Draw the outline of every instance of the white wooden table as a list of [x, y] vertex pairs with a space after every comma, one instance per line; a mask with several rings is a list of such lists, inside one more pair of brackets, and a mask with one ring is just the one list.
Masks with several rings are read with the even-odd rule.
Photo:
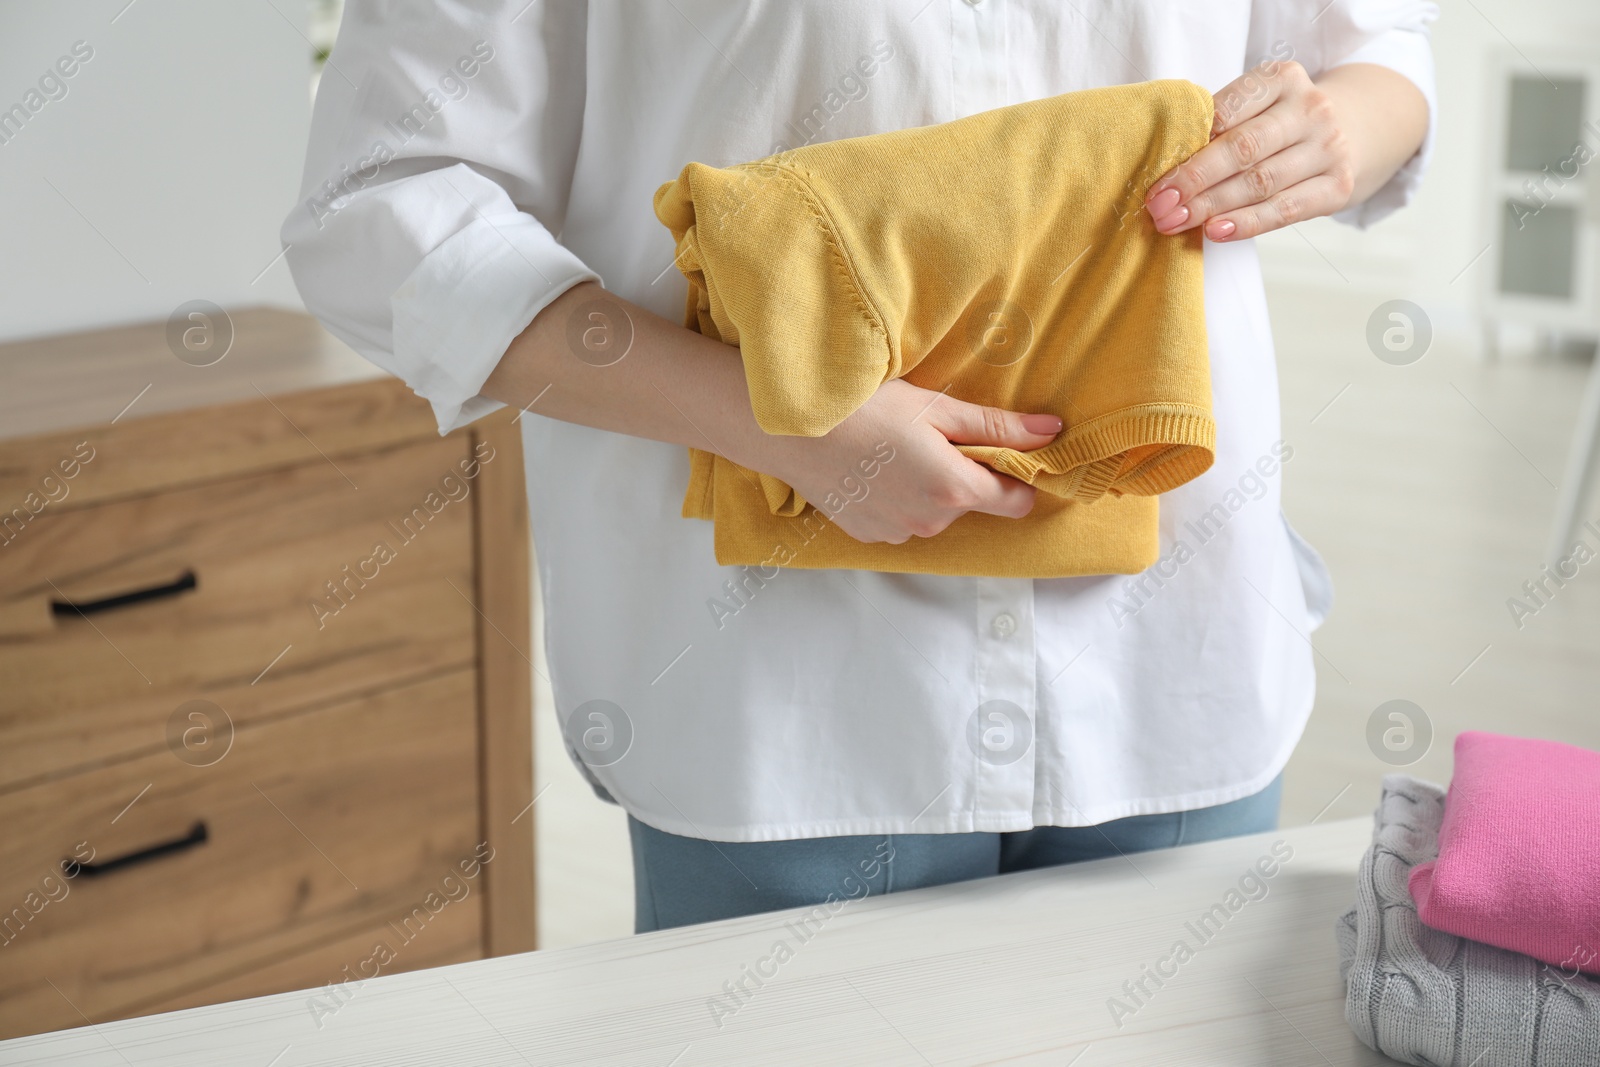
[[[1345, 1025], [1333, 925], [1354, 899], [1354, 874], [1370, 835], [1370, 819], [1356, 819], [845, 903], [802, 938], [793, 913], [774, 913], [569, 949], [524, 954], [369, 980], [336, 999], [309, 990], [0, 1043], [0, 1064], [309, 1067], [313, 1065], [661, 1065], [845, 1064], [1172, 1065], [1362, 1065], [1392, 1063], [1358, 1043]], [[1258, 896], [1228, 914], [1229, 890], [1280, 839], [1294, 849]], [[1168, 975], [1139, 1006], [1124, 991], [1170, 954], [1179, 939], [1191, 945], [1193, 958], [1161, 964]], [[1213, 904], [1227, 914], [1203, 943], [1194, 930]], [[1133, 1011], [1116, 1024], [1109, 1003], [1115, 996]], [[723, 984], [741, 982], [752, 992], [729, 999]]]

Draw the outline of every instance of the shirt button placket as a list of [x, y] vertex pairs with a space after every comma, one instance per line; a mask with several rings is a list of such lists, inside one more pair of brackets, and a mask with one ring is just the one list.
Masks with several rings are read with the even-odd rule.
[[1007, 0], [949, 0], [951, 10], [953, 55], [952, 59], [954, 104], [957, 116], [961, 117], [1008, 105], [1007, 30]]
[[[1032, 820], [1035, 768], [1036, 671], [1033, 622], [1033, 581], [1025, 578], [978, 578], [974, 649], [977, 706], [968, 710], [968, 735], [975, 753], [974, 812], [980, 830], [997, 830], [995, 818], [1020, 814]], [[951, 0], [953, 103], [958, 117], [1008, 105], [1006, 0]]]
[[977, 706], [967, 712], [969, 719], [968, 736], [974, 747], [976, 778], [974, 794], [979, 828], [997, 829], [992, 817], [1021, 815], [1030, 816], [1034, 806], [1036, 707], [1032, 580], [1015, 578], [978, 578], [974, 645]]

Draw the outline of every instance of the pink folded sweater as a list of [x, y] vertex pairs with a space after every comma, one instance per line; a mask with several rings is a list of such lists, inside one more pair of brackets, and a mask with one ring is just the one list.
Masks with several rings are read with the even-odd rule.
[[1521, 953], [1568, 971], [1600, 975], [1600, 753], [1560, 743], [1470, 731], [1459, 734], [1454, 745], [1455, 764], [1438, 839], [1438, 859], [1414, 866], [1408, 884], [1422, 923], [1443, 931]]

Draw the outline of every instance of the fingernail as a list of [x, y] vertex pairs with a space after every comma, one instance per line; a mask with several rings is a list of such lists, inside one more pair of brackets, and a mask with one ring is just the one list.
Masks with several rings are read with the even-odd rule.
[[1158, 231], [1164, 233], [1170, 233], [1182, 226], [1189, 220], [1190, 212], [1188, 207], [1184, 206], [1160, 218], [1155, 220], [1155, 226]]
[[1207, 236], [1214, 241], [1226, 240], [1236, 232], [1236, 224], [1230, 220], [1217, 220], [1207, 225], [1206, 230]]
[[1159, 219], [1169, 213], [1177, 207], [1181, 196], [1180, 191], [1175, 188], [1168, 188], [1150, 199], [1146, 206], [1153, 219]]
[[1052, 436], [1059, 433], [1063, 427], [1063, 422], [1059, 417], [1045, 414], [1026, 414], [1020, 418], [1025, 429], [1034, 434], [1048, 436]]

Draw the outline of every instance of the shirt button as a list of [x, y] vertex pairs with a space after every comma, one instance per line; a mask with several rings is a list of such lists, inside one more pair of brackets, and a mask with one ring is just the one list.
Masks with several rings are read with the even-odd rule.
[[1008, 638], [1017, 630], [1017, 621], [1014, 616], [1008, 613], [1002, 613], [994, 618], [992, 622], [992, 628], [995, 635], [1001, 638]]

